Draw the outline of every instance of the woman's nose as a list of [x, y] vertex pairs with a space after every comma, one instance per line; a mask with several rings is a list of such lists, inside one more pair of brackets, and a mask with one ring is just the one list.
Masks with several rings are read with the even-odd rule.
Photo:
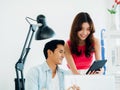
[[83, 34], [87, 34], [87, 30], [83, 30]]

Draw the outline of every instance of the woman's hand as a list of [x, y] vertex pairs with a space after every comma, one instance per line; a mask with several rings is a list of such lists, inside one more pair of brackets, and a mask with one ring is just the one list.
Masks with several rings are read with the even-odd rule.
[[104, 69], [102, 68], [98, 69], [100, 70], [95, 71], [91, 71], [87, 74], [90, 75], [92, 75], [97, 74], [102, 75], [104, 71]]

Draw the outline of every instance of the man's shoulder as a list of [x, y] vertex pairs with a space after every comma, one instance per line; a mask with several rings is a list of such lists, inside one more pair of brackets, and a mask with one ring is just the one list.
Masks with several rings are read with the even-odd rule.
[[71, 71], [69, 70], [64, 69], [60, 67], [58, 67], [58, 71], [62, 72], [63, 74], [67, 75], [71, 74]]
[[46, 62], [44, 62], [40, 64], [35, 66], [31, 67], [29, 71], [34, 72], [41, 72], [42, 71], [43, 72], [49, 69], [48, 64], [47, 66]]

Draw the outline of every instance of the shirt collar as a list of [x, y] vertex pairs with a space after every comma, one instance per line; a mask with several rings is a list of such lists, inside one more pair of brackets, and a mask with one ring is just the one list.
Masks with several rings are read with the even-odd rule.
[[[50, 67], [48, 66], [47, 62], [44, 62], [43, 66], [43, 70], [46, 71], [51, 71]], [[63, 72], [63, 69], [62, 71], [58, 65], [57, 67], [57, 71], [62, 72]]]

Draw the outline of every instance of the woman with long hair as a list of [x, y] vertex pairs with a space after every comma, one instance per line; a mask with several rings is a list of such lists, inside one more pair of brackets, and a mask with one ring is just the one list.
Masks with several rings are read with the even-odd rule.
[[75, 74], [83, 74], [80, 72], [88, 70], [92, 63], [94, 58], [96, 59], [94, 60], [100, 60], [100, 46], [99, 39], [98, 39], [94, 36], [95, 30], [94, 24], [89, 14], [85, 12], [81, 12], [77, 14], [74, 19], [71, 27], [70, 35], [69, 40], [66, 41], [65, 48], [65, 55], [67, 62], [68, 66], [74, 75]]

